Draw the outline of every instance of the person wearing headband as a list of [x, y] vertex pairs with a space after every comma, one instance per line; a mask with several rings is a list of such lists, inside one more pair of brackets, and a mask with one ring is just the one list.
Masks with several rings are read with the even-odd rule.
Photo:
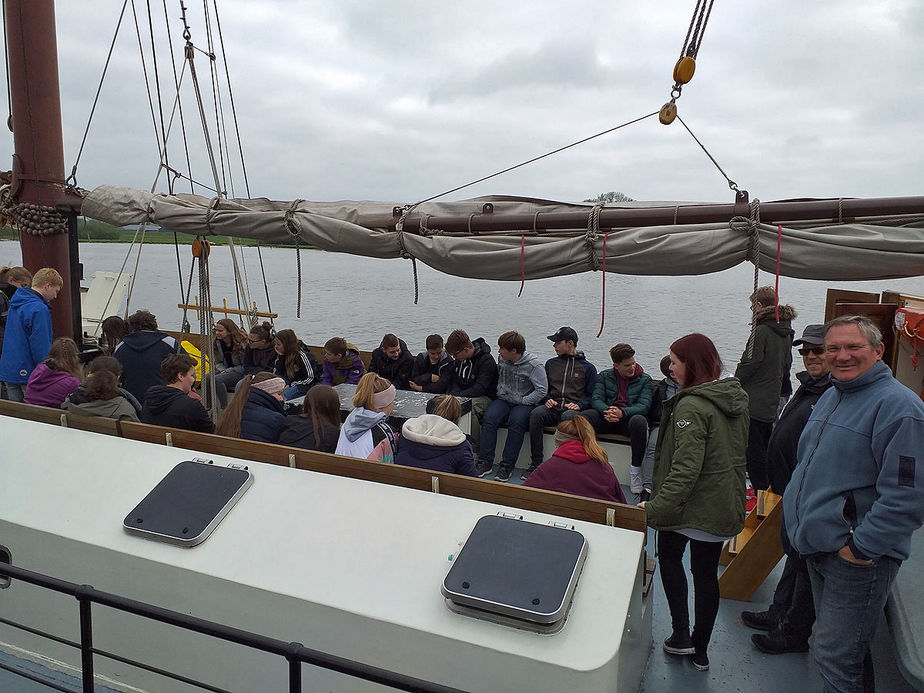
[[354, 408], [350, 413], [342, 426], [335, 454], [370, 459], [392, 463], [398, 451], [398, 437], [386, 421], [392, 410], [397, 390], [390, 381], [371, 372], [365, 374], [358, 382], [353, 400]]
[[283, 400], [282, 394], [286, 387], [285, 380], [269, 372], [264, 371], [245, 376], [227, 407], [222, 414], [215, 432], [219, 435], [271, 443], [278, 443], [284, 417]]

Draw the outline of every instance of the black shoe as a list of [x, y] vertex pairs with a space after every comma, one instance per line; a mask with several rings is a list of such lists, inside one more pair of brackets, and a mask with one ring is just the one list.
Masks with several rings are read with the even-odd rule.
[[502, 465], [501, 465], [496, 475], [494, 480], [500, 482], [507, 482], [510, 478], [512, 472], [512, 468]]
[[765, 653], [773, 655], [794, 652], [807, 652], [809, 648], [808, 641], [786, 635], [781, 629], [777, 628], [765, 634], [758, 633], [751, 636], [751, 640], [755, 647]]
[[709, 668], [709, 660], [705, 649], [695, 649], [691, 659], [696, 669], [700, 671], [707, 671]]
[[527, 469], [522, 472], [521, 477], [521, 481], [525, 481], [538, 467], [540, 463], [532, 463]]
[[651, 496], [651, 492], [647, 489], [643, 489], [639, 495], [638, 493], [638, 502], [647, 502]]
[[476, 469], [479, 478], [483, 478], [490, 474], [494, 468], [492, 463], [487, 464], [483, 463], [479, 463]]
[[664, 651], [671, 654], [680, 655], [690, 655], [695, 653], [696, 649], [690, 636], [688, 633], [680, 633], [674, 632], [669, 638], [664, 641], [663, 646]]
[[745, 611], [741, 612], [741, 618], [743, 623], [749, 627], [757, 630], [770, 631], [776, 628], [779, 624], [779, 620], [773, 611], [768, 609], [768, 610], [760, 612]]

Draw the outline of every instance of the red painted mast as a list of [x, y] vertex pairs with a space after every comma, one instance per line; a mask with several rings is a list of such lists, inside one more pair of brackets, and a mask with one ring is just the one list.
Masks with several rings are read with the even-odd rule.
[[[64, 288], [51, 305], [53, 329], [56, 336], [74, 336], [80, 344], [81, 328], [79, 309], [79, 276], [71, 277], [80, 271], [76, 261], [76, 214], [70, 210], [73, 198], [65, 193], [64, 161], [54, 5], [53, 0], [6, 0], [6, 13], [14, 143], [11, 193], [16, 202], [59, 208], [67, 217], [67, 233], [35, 235], [20, 228], [23, 265], [32, 272], [42, 267], [54, 267], [64, 279]], [[73, 240], [74, 264], [78, 272], [72, 272], [71, 246]]]

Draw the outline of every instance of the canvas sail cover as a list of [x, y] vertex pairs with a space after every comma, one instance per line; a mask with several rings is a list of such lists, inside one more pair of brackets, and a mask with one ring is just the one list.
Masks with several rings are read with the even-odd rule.
[[[253, 239], [266, 243], [292, 243], [296, 233], [301, 243], [329, 251], [382, 258], [413, 257], [446, 274], [482, 279], [505, 280], [535, 279], [601, 269], [605, 257], [605, 271], [629, 275], [695, 275], [721, 271], [749, 260], [750, 232], [739, 223], [735, 229], [728, 223], [688, 224], [606, 229], [595, 235], [573, 230], [449, 234], [431, 227], [426, 233], [394, 232], [394, 203], [363, 201], [313, 202], [206, 198], [189, 194], [164, 195], [115, 186], [102, 186], [90, 192], [83, 202], [83, 215], [118, 226], [146, 223], [169, 230], [197, 235], [222, 235]], [[849, 281], [924, 276], [924, 216], [868, 219], [863, 223], [817, 225], [789, 224], [782, 231], [780, 271], [784, 276], [831, 281]], [[411, 213], [422, 218], [481, 215], [485, 203], [492, 203], [495, 215], [588, 211], [593, 205], [497, 196], [453, 202], [430, 202], [415, 207]], [[760, 224], [756, 227], [759, 233], [759, 266], [766, 272], [776, 271], [778, 232], [777, 225]], [[692, 203], [621, 203], [610, 207], [684, 206]]]

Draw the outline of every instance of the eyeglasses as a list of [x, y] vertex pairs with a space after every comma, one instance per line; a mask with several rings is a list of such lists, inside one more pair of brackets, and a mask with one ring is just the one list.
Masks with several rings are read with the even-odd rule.
[[798, 353], [803, 356], [810, 355], [808, 354], [817, 355], [822, 355], [825, 351], [825, 347], [821, 346], [817, 346], [813, 347], [807, 347], [798, 349]]

